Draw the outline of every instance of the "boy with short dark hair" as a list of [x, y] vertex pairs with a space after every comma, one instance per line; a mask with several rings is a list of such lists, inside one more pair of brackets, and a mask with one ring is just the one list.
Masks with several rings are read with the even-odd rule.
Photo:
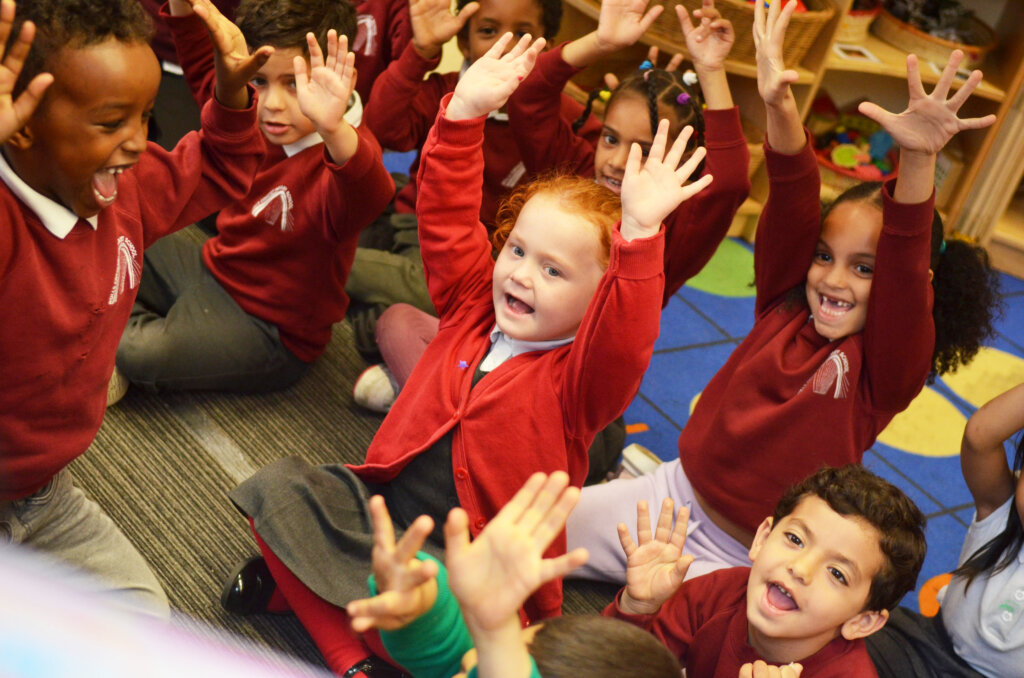
[[[237, 10], [237, 27], [217, 12], [208, 0], [195, 1], [215, 18], [222, 31], [233, 33], [239, 42], [271, 53], [251, 79], [258, 95], [256, 117], [269, 150], [247, 196], [221, 210], [217, 218], [218, 234], [200, 246], [186, 237], [171, 238], [148, 251], [138, 301], [117, 353], [118, 368], [131, 381], [154, 391], [192, 389], [253, 392], [280, 389], [293, 384], [326, 349], [333, 325], [343, 318], [349, 302], [344, 290], [360, 231], [381, 212], [393, 194], [394, 185], [383, 165], [380, 147], [366, 128], [359, 127], [361, 107], [355, 89], [354, 54], [347, 51], [348, 38], [355, 33], [355, 10], [351, 3], [334, 0], [243, 0]], [[203, 103], [212, 95], [212, 55], [206, 46], [205, 29], [186, 0], [171, 0], [166, 20], [172, 31], [183, 68], [196, 100]]]
[[101, 585], [160, 615], [169, 612], [165, 594], [141, 556], [101, 509], [74, 486], [65, 467], [89, 447], [103, 418], [115, 351], [137, 291], [143, 250], [159, 238], [198, 220], [246, 194], [263, 152], [246, 83], [264, 55], [232, 52], [231, 45], [218, 41], [216, 96], [203, 110], [203, 131], [187, 135], [171, 153], [145, 141], [160, 76], [158, 63], [149, 45], [150, 21], [135, 0], [31, 0], [15, 15], [14, 2], [4, 0], [0, 9], [0, 43], [7, 43], [8, 54], [0, 70], [0, 181], [0, 375], [0, 537], [34, 548], [97, 575]]
[[638, 503], [638, 543], [633, 542], [624, 523], [617, 528], [627, 558], [627, 584], [604, 614], [624, 619], [648, 629], [680, 657], [692, 678], [707, 676], [735, 678], [742, 665], [761, 660], [774, 664], [802, 663], [804, 677], [876, 676], [862, 639], [880, 629], [902, 596], [914, 587], [926, 550], [923, 513], [899, 489], [856, 464], [838, 468], [825, 468], [788, 490], [772, 515], [759, 526], [750, 553], [753, 566], [720, 570], [682, 582], [692, 556], [681, 557], [688, 515], [685, 507], [672, 527], [672, 500], [664, 500], [653, 539], [645, 501]]

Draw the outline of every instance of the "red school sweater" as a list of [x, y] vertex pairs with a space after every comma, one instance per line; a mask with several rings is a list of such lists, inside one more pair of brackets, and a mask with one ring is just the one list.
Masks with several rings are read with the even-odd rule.
[[263, 153], [263, 144], [255, 125], [255, 106], [236, 112], [211, 101], [202, 111], [202, 131], [187, 134], [170, 153], [152, 142], [135, 166], [119, 177], [117, 201], [99, 212], [97, 230], [81, 220], [63, 241], [52, 235], [34, 214], [0, 182], [0, 208], [4, 225], [0, 230], [0, 466], [0, 502], [21, 498], [35, 492], [90, 445], [102, 421], [115, 354], [137, 292], [144, 248], [163, 236], [198, 220], [246, 194]]
[[[615, 231], [609, 266], [592, 299], [573, 342], [547, 351], [534, 351], [509, 359], [471, 386], [475, 370], [490, 346], [489, 334], [494, 325], [491, 245], [478, 218], [482, 178], [484, 118], [451, 122], [443, 117], [450, 94], [444, 101], [423, 152], [419, 230], [428, 286], [440, 318], [440, 326], [371, 444], [364, 464], [351, 468], [364, 480], [381, 483], [394, 479], [408, 462], [452, 430], [452, 458], [458, 501], [468, 514], [474, 537], [534, 472], [568, 471], [573, 485], [581, 485], [588, 470], [587, 450], [595, 434], [623, 412], [639, 387], [658, 332], [663, 276], [661, 271], [663, 234], [627, 242]], [[535, 620], [558, 614], [561, 606], [561, 582], [551, 582], [540, 589], [526, 606], [527, 616]], [[548, 558], [565, 552], [564, 532], [547, 551]]]
[[[756, 311], [753, 329], [706, 386], [678, 441], [682, 466], [693, 487], [721, 514], [753, 533], [787, 488], [825, 465], [836, 466], [857, 462], [894, 415], [906, 408], [921, 389], [930, 370], [934, 341], [929, 265], [933, 199], [917, 204], [900, 204], [892, 198], [893, 183], [883, 187], [883, 228], [879, 239], [864, 331], [831, 342], [815, 332], [803, 288], [820, 232], [819, 173], [813, 151], [808, 143], [800, 154], [780, 155], [765, 145], [771, 191], [759, 223], [755, 251]], [[795, 288], [799, 291], [787, 301], [787, 293]]]
[[[629, 615], [620, 609], [621, 592], [603, 612], [604, 616], [622, 619], [651, 632], [680, 659], [686, 670], [686, 678], [736, 678], [742, 665], [764, 658], [748, 643], [748, 622], [746, 610], [746, 596], [750, 567], [736, 567], [716, 571], [684, 582], [676, 593], [653, 615]], [[877, 674], [862, 639], [849, 641], [840, 636], [814, 654], [799, 661], [803, 667], [802, 678], [874, 678]]]
[[[332, 325], [344, 317], [349, 300], [344, 288], [353, 261], [359, 232], [383, 211], [394, 192], [394, 183], [383, 165], [380, 147], [367, 129], [358, 126], [359, 143], [356, 154], [341, 167], [332, 161], [322, 142], [288, 157], [280, 146], [270, 144], [248, 195], [221, 210], [217, 220], [218, 233], [203, 245], [203, 259], [210, 272], [245, 312], [277, 326], [283, 344], [302, 361], [311, 362], [322, 354], [330, 339]], [[185, 17], [168, 17], [182, 65], [197, 102], [213, 98], [213, 53], [205, 27], [195, 14]]]
[[363, 102], [368, 101], [375, 81], [387, 68], [390, 63], [401, 55], [412, 38], [412, 31], [409, 15], [409, 0], [367, 0], [357, 5], [357, 32], [350, 48], [355, 54], [355, 65], [358, 75], [356, 88]]
[[[434, 121], [442, 98], [454, 90], [459, 78], [459, 72], [426, 75], [439, 64], [439, 59], [427, 61], [421, 58], [410, 43], [398, 58], [377, 79], [364, 113], [366, 123], [384, 147], [398, 151], [408, 151], [421, 148]], [[489, 118], [485, 125], [483, 152], [484, 156], [483, 185], [480, 220], [492, 229], [500, 200], [521, 183], [534, 177], [523, 164], [513, 131], [507, 122]], [[410, 181], [395, 199], [395, 210], [401, 213], [416, 212], [417, 196], [417, 174], [421, 160], [418, 156], [410, 169]], [[553, 108], [563, 120], [570, 124], [582, 114], [583, 107], [560, 91]], [[591, 116], [578, 134], [595, 142], [601, 128], [600, 123]]]
[[[750, 158], [737, 107], [724, 110], [705, 110], [705, 145], [707, 152], [703, 173], [714, 176], [711, 185], [678, 206], [666, 219], [665, 273], [666, 277], [663, 305], [692, 277], [704, 267], [725, 236], [739, 207], [748, 196], [750, 188], [748, 169]], [[556, 101], [572, 76], [579, 72], [562, 58], [563, 44], [539, 56], [534, 68], [510, 99], [508, 106], [510, 128], [529, 173], [540, 173], [556, 168], [585, 177], [593, 177], [596, 140], [577, 136], [565, 118], [554, 114]]]

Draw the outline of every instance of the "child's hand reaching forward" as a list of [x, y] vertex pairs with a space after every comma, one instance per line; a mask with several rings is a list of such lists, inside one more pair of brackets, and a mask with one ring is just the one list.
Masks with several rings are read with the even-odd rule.
[[671, 499], [666, 498], [662, 505], [655, 533], [652, 538], [647, 502], [639, 501], [637, 507], [637, 526], [638, 544], [634, 544], [625, 522], [617, 525], [620, 542], [627, 558], [626, 584], [620, 599], [619, 608], [628, 614], [654, 614], [679, 588], [693, 559], [691, 555], [682, 556], [689, 515], [688, 506], [679, 509], [674, 528], [672, 522], [674, 504]]
[[474, 62], [460, 78], [446, 111], [446, 118], [453, 120], [470, 119], [486, 115], [501, 108], [532, 68], [545, 43], [543, 37], [531, 42], [531, 36], [525, 34], [507, 54], [501, 55], [513, 38], [513, 33], [506, 33], [482, 56]]
[[310, 58], [308, 75], [306, 61], [302, 56], [296, 56], [293, 62], [295, 74], [296, 94], [301, 112], [310, 119], [323, 139], [334, 162], [340, 166], [355, 154], [358, 146], [358, 134], [343, 118], [356, 83], [355, 54], [347, 50], [348, 44], [347, 36], [338, 37], [337, 32], [332, 28], [328, 31], [327, 42], [328, 53], [326, 59], [313, 33], [307, 33], [307, 42]]
[[261, 46], [250, 54], [244, 36], [235, 24], [226, 18], [210, 0], [187, 0], [191, 5], [194, 12], [205, 22], [215, 49], [215, 71], [216, 75], [215, 98], [226, 107], [237, 109], [245, 109], [250, 104], [246, 85], [273, 53], [273, 47]]
[[738, 678], [798, 678], [802, 672], [802, 665], [794, 662], [786, 665], [780, 666], [770, 665], [760, 659], [755, 662], [743, 664], [741, 667]]
[[374, 529], [374, 545], [372, 553], [372, 566], [378, 593], [376, 597], [349, 602], [346, 610], [351, 618], [352, 629], [359, 633], [375, 628], [394, 630], [407, 625], [429, 610], [436, 600], [438, 567], [434, 561], [421, 561], [414, 557], [433, 528], [433, 522], [427, 515], [417, 518], [396, 544], [393, 526], [383, 498], [375, 495], [370, 499], [369, 507]]
[[36, 75], [16, 100], [12, 96], [14, 86], [20, 73], [34, 37], [35, 27], [31, 22], [26, 22], [22, 25], [17, 40], [5, 56], [3, 52], [11, 31], [15, 16], [15, 3], [10, 0], [3, 0], [0, 4], [0, 55], [3, 59], [0, 69], [0, 143], [5, 143], [13, 133], [25, 126], [41, 99], [46, 89], [53, 81], [53, 76], [47, 72]]
[[783, 52], [785, 33], [792, 15], [798, 5], [794, 0], [790, 0], [782, 7], [784, 0], [771, 0], [770, 8], [766, 11], [762, 2], [755, 2], [754, 12], [753, 35], [756, 52], [757, 78], [759, 94], [768, 107], [779, 106], [791, 97], [790, 85], [798, 80], [798, 73], [794, 70], [785, 68]]
[[429, 61], [440, 56], [444, 44], [461, 31], [471, 15], [479, 9], [479, 2], [470, 2], [460, 9], [457, 14], [452, 14], [450, 0], [410, 0], [410, 22], [412, 30], [412, 46], [421, 57]]
[[638, 144], [633, 144], [628, 157], [621, 189], [622, 215], [621, 235], [627, 240], [651, 236], [658, 232], [664, 218], [681, 203], [705, 188], [712, 180], [712, 175], [705, 175], [690, 184], [684, 184], [705, 157], [705, 149], [699, 146], [687, 161], [680, 167], [680, 162], [693, 131], [692, 127], [686, 125], [666, 154], [669, 123], [664, 118], [660, 123], [646, 160], [641, 164], [642, 150]]

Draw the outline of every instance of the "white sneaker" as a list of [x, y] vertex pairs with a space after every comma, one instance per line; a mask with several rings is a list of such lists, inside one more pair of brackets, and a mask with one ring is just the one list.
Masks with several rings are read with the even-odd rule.
[[637, 443], [633, 443], [623, 448], [619, 477], [637, 477], [655, 471], [663, 461], [647, 448]]
[[130, 383], [127, 377], [115, 366], [109, 382], [108, 381], [107, 401], [106, 406], [109, 407], [115, 404], [123, 398], [129, 387]]
[[355, 403], [367, 409], [377, 412], [384, 413], [388, 412], [396, 399], [399, 389], [393, 376], [384, 364], [377, 364], [366, 369], [358, 377], [353, 388], [353, 399]]

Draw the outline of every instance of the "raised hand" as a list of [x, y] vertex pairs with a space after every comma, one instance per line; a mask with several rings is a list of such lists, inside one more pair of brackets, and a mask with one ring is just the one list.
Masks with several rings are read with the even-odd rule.
[[482, 56], [475, 61], [460, 78], [446, 112], [446, 118], [454, 120], [476, 118], [501, 108], [532, 68], [545, 43], [544, 37], [531, 42], [531, 35], [524, 35], [507, 54], [501, 55], [513, 39], [513, 33], [506, 33]]
[[794, 70], [785, 68], [783, 57], [783, 48], [786, 30], [797, 3], [791, 0], [782, 7], [783, 0], [772, 0], [767, 13], [762, 2], [754, 2], [754, 14], [753, 35], [756, 52], [757, 76], [759, 94], [768, 106], [779, 105], [790, 93], [789, 86], [798, 80], [798, 73]]
[[703, 0], [702, 7], [693, 11], [693, 17], [699, 21], [695, 27], [691, 22], [686, 10], [682, 5], [676, 5], [676, 11], [691, 59], [698, 73], [703, 69], [710, 71], [724, 68], [724, 63], [735, 41], [735, 34], [731, 22], [723, 18], [714, 4], [714, 0]]
[[25, 126], [41, 99], [46, 89], [53, 81], [53, 76], [48, 73], [40, 73], [33, 78], [23, 92], [14, 100], [12, 93], [17, 79], [22, 69], [35, 34], [35, 25], [27, 20], [22, 26], [16, 41], [5, 56], [4, 49], [10, 34], [15, 17], [16, 7], [12, 0], [3, 0], [0, 4], [0, 56], [2, 60], [0, 67], [0, 143], [6, 142], [12, 134]]
[[802, 665], [794, 662], [787, 665], [779, 666], [770, 665], [760, 659], [755, 662], [743, 664], [740, 669], [739, 674], [739, 678], [798, 678], [802, 672]]
[[679, 509], [674, 528], [672, 522], [674, 505], [671, 499], [666, 498], [662, 505], [655, 532], [652, 536], [647, 502], [639, 501], [637, 507], [637, 543], [633, 542], [627, 526], [623, 522], [617, 526], [620, 542], [627, 557], [626, 585], [620, 600], [620, 609], [629, 614], [653, 614], [672, 596], [682, 583], [693, 556], [681, 556], [690, 512], [687, 506]]
[[328, 51], [326, 60], [313, 33], [306, 33], [310, 59], [308, 75], [305, 59], [297, 55], [294, 59], [296, 94], [301, 112], [313, 122], [322, 135], [333, 133], [342, 123], [355, 82], [354, 53], [347, 51], [348, 43], [347, 35], [339, 38], [335, 29], [328, 31], [327, 42]]
[[632, 144], [627, 161], [621, 190], [622, 216], [621, 235], [628, 240], [639, 237], [648, 237], [656, 233], [665, 217], [681, 203], [705, 188], [712, 180], [712, 176], [706, 174], [690, 184], [684, 183], [696, 170], [706, 153], [703, 147], [697, 148], [686, 162], [680, 167], [680, 163], [693, 129], [686, 125], [666, 154], [666, 149], [669, 126], [668, 120], [662, 118], [645, 162], [641, 163], [642, 150], [638, 144]]
[[647, 31], [664, 9], [660, 3], [648, 10], [649, 0], [604, 0], [601, 4], [596, 36], [599, 48], [606, 52], [612, 52], [632, 45]]
[[410, 21], [412, 29], [412, 45], [420, 56], [428, 60], [436, 58], [440, 55], [444, 44], [461, 31], [471, 15], [479, 9], [479, 2], [469, 2], [456, 14], [452, 14], [450, 0], [410, 0]]
[[563, 576], [586, 561], [587, 552], [580, 548], [556, 558], [545, 559], [542, 554], [564, 527], [567, 516], [579, 498], [579, 489], [568, 486], [569, 478], [563, 471], [549, 475], [535, 473], [471, 543], [469, 539], [467, 514], [460, 508], [452, 510], [445, 525], [446, 561], [451, 589], [458, 600], [468, 627], [473, 634], [497, 630], [511, 620], [518, 626], [518, 611], [528, 597], [543, 584]]
[[961, 130], [987, 127], [995, 122], [996, 116], [991, 114], [981, 118], [959, 118], [956, 113], [982, 80], [982, 72], [975, 69], [957, 91], [947, 98], [955, 78], [957, 69], [963, 58], [963, 53], [956, 49], [950, 57], [936, 85], [930, 94], [925, 93], [921, 79], [916, 55], [907, 55], [907, 75], [909, 94], [909, 102], [906, 110], [898, 114], [891, 113], [877, 105], [869, 102], [860, 103], [859, 110], [862, 114], [876, 121], [891, 135], [902, 150], [926, 154], [936, 154], [956, 134]]
[[249, 103], [246, 85], [275, 51], [272, 46], [261, 46], [250, 54], [245, 38], [236, 25], [226, 18], [210, 0], [187, 0], [191, 5], [193, 10], [206, 24], [214, 47], [216, 80], [215, 97], [220, 103], [231, 108], [244, 109]]
[[427, 516], [419, 516], [396, 544], [393, 526], [382, 496], [375, 496], [370, 499], [369, 508], [374, 530], [374, 544], [372, 552], [372, 565], [378, 593], [375, 597], [350, 602], [346, 609], [351, 619], [352, 627], [358, 633], [374, 628], [393, 630], [405, 626], [429, 610], [436, 600], [438, 567], [434, 561], [421, 561], [414, 557], [433, 528], [433, 521]]

